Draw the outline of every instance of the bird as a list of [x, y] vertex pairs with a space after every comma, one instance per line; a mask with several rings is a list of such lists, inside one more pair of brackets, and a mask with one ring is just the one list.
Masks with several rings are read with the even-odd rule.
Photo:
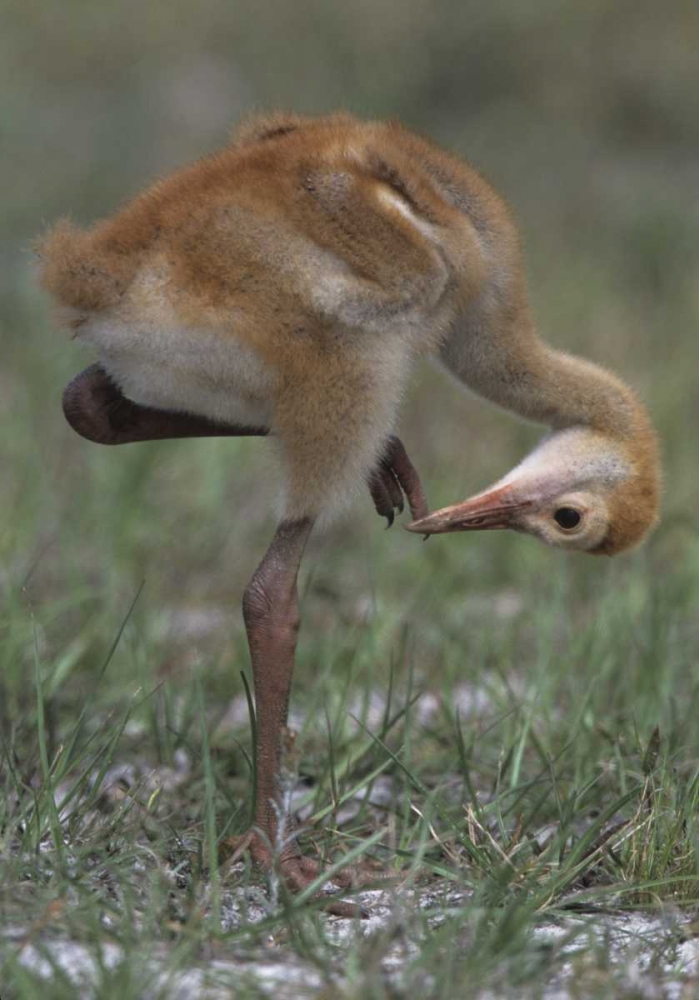
[[[608, 370], [554, 348], [538, 337], [531, 314], [518, 232], [511, 211], [485, 178], [459, 156], [395, 121], [365, 121], [343, 111], [314, 118], [283, 112], [249, 117], [238, 126], [225, 148], [158, 181], [111, 216], [84, 230], [64, 217], [37, 241], [41, 284], [55, 300], [59, 321], [96, 352], [97, 361], [70, 382], [62, 398], [67, 422], [83, 437], [104, 444], [218, 435], [262, 435], [275, 440], [284, 475], [281, 511], [272, 542], [244, 592], [242, 603], [254, 683], [256, 804], [251, 827], [231, 848], [247, 851], [259, 867], [278, 870], [291, 890], [303, 890], [323, 872], [317, 861], [302, 854], [283, 794], [287, 717], [299, 623], [296, 577], [313, 527], [341, 514], [357, 490], [368, 484], [375, 506], [390, 522], [407, 497], [411, 511], [410, 531], [428, 534], [510, 527], [562, 548], [614, 555], [642, 541], [658, 519], [661, 474], [657, 441], [648, 412], [633, 390]], [[422, 483], [394, 429], [411, 374], [420, 358], [432, 358], [467, 389], [525, 419], [548, 425], [549, 433], [528, 457], [493, 487], [460, 504], [429, 514]]]

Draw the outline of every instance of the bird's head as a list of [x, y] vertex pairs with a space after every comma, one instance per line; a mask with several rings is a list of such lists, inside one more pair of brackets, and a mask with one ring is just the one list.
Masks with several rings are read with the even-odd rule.
[[550, 545], [597, 554], [614, 555], [639, 543], [653, 527], [658, 517], [660, 490], [660, 469], [655, 435], [649, 430], [640, 433], [631, 441], [620, 441], [588, 427], [572, 427], [550, 434], [514, 469], [490, 488], [460, 503], [444, 508], [408, 525], [408, 530], [423, 534], [508, 528], [533, 535]]

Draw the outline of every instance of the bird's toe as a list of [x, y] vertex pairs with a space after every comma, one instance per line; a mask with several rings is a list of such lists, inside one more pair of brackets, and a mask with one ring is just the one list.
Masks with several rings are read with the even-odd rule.
[[392, 435], [388, 440], [382, 458], [370, 476], [368, 485], [377, 512], [387, 520], [387, 528], [392, 526], [396, 513], [402, 514], [407, 500], [413, 520], [417, 520], [427, 515], [428, 507], [419, 474], [413, 465], [400, 439]]

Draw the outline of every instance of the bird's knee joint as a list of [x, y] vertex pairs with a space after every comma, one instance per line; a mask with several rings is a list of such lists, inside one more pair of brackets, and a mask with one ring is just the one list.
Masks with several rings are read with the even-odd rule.
[[286, 634], [293, 638], [297, 633], [300, 621], [294, 592], [279, 582], [266, 580], [256, 575], [246, 588], [243, 599], [243, 617], [248, 631], [256, 631], [261, 628], [266, 632], [274, 632], [279, 635]]
[[245, 589], [242, 605], [245, 624], [249, 627], [258, 621], [265, 620], [272, 612], [272, 600], [268, 590], [255, 576]]
[[116, 444], [120, 442], [120, 411], [127, 420], [131, 406], [105, 373], [96, 365], [92, 365], [72, 380], [65, 389], [62, 398], [62, 409], [67, 422], [81, 436], [96, 443], [105, 444]]
[[72, 429], [82, 437], [96, 443], [108, 443], [111, 436], [111, 428], [108, 421], [102, 412], [82, 405], [80, 401], [76, 401], [74, 397], [66, 393], [63, 398], [63, 412], [66, 420]]

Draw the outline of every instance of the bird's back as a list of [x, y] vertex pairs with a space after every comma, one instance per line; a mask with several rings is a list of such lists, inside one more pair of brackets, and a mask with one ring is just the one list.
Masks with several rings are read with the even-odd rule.
[[288, 509], [294, 516], [327, 503], [328, 482], [335, 482], [337, 497], [366, 476], [392, 427], [415, 355], [437, 350], [467, 304], [479, 294], [487, 266], [488, 240], [511, 227], [506, 209], [486, 183], [467, 165], [395, 123], [363, 122], [343, 113], [314, 120], [281, 115], [248, 121], [225, 149], [156, 183], [114, 216], [85, 231], [64, 220], [47, 233], [39, 248], [43, 283], [63, 308], [67, 324], [96, 347], [102, 365], [133, 401], [158, 408], [185, 410], [228, 422], [269, 427], [284, 443], [291, 483]]
[[[417, 307], [423, 316], [441, 300], [451, 271], [470, 271], [472, 281], [478, 277], [479, 257], [472, 221], [455, 202], [456, 175], [467, 167], [397, 125], [361, 122], [345, 114], [310, 120], [277, 115], [247, 123], [227, 148], [159, 181], [112, 217], [84, 231], [65, 219], [48, 232], [39, 246], [43, 284], [69, 312], [69, 321], [76, 327], [91, 314], [119, 311], [140, 275], [151, 269], [165, 275], [170, 305], [185, 316], [194, 311], [200, 321], [216, 323], [233, 308], [264, 315], [271, 299], [286, 310], [294, 303], [309, 314], [356, 328], [388, 320]], [[137, 302], [138, 307], [153, 310], [154, 298]], [[479, 177], [468, 171], [468, 183], [479, 185]]]

